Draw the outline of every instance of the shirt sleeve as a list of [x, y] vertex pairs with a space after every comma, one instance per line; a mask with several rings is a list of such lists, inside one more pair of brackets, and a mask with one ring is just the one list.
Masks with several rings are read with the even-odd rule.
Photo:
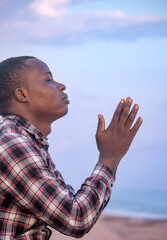
[[76, 194], [70, 185], [66, 185], [60, 173], [56, 170], [52, 171], [46, 163], [46, 159], [42, 154], [39, 148], [30, 141], [19, 137], [11, 137], [8, 141], [8, 149], [1, 145], [1, 159], [3, 163], [3, 169], [1, 177], [2, 181], [3, 194], [9, 196], [10, 191], [10, 198], [20, 207], [30, 211], [35, 217], [40, 219], [55, 229], [67, 235], [75, 237], [81, 237], [91, 229], [109, 200], [114, 180], [111, 169], [107, 168], [102, 164], [97, 164], [94, 169], [90, 177], [86, 179], [77, 193]]

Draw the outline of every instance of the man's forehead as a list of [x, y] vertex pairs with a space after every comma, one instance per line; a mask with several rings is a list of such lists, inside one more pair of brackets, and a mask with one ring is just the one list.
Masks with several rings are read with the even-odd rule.
[[27, 59], [25, 62], [26, 64], [30, 66], [33, 70], [36, 70], [41, 72], [42, 71], [44, 73], [51, 73], [49, 68], [46, 63], [45, 63], [42, 61], [38, 59]]

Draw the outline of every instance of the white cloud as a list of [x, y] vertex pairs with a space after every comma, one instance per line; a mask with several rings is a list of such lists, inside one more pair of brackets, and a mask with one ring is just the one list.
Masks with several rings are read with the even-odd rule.
[[71, 12], [67, 5], [77, 3], [87, 0], [34, 0], [27, 6], [20, 11], [16, 12], [13, 16], [1, 20], [0, 25], [0, 42], [39, 42], [51, 42], [56, 44], [77, 43], [99, 39], [116, 40], [135, 40], [141, 37], [145, 37], [162, 36], [167, 35], [167, 16], [137, 15], [129, 15], [120, 10], [114, 11], [89, 11]]
[[29, 8], [33, 11], [40, 15], [44, 16], [48, 16], [53, 17], [61, 15], [61, 14], [66, 12], [66, 9], [64, 8], [63, 7], [70, 3], [70, 0], [36, 0], [31, 4], [30, 4]]

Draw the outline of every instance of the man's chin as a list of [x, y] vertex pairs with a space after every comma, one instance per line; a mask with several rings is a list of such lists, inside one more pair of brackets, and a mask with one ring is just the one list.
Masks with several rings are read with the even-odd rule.
[[55, 121], [65, 116], [68, 112], [68, 106], [65, 111], [64, 111], [58, 115], [55, 116], [53, 121]]

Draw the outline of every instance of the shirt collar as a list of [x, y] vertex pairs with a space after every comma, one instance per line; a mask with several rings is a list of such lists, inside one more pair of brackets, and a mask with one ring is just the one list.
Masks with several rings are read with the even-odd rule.
[[45, 139], [43, 134], [32, 124], [27, 120], [22, 117], [15, 115], [2, 115], [3, 118], [11, 120], [16, 122], [16, 126], [20, 126], [27, 132], [34, 136], [37, 141], [44, 145], [48, 145], [47, 139]]

